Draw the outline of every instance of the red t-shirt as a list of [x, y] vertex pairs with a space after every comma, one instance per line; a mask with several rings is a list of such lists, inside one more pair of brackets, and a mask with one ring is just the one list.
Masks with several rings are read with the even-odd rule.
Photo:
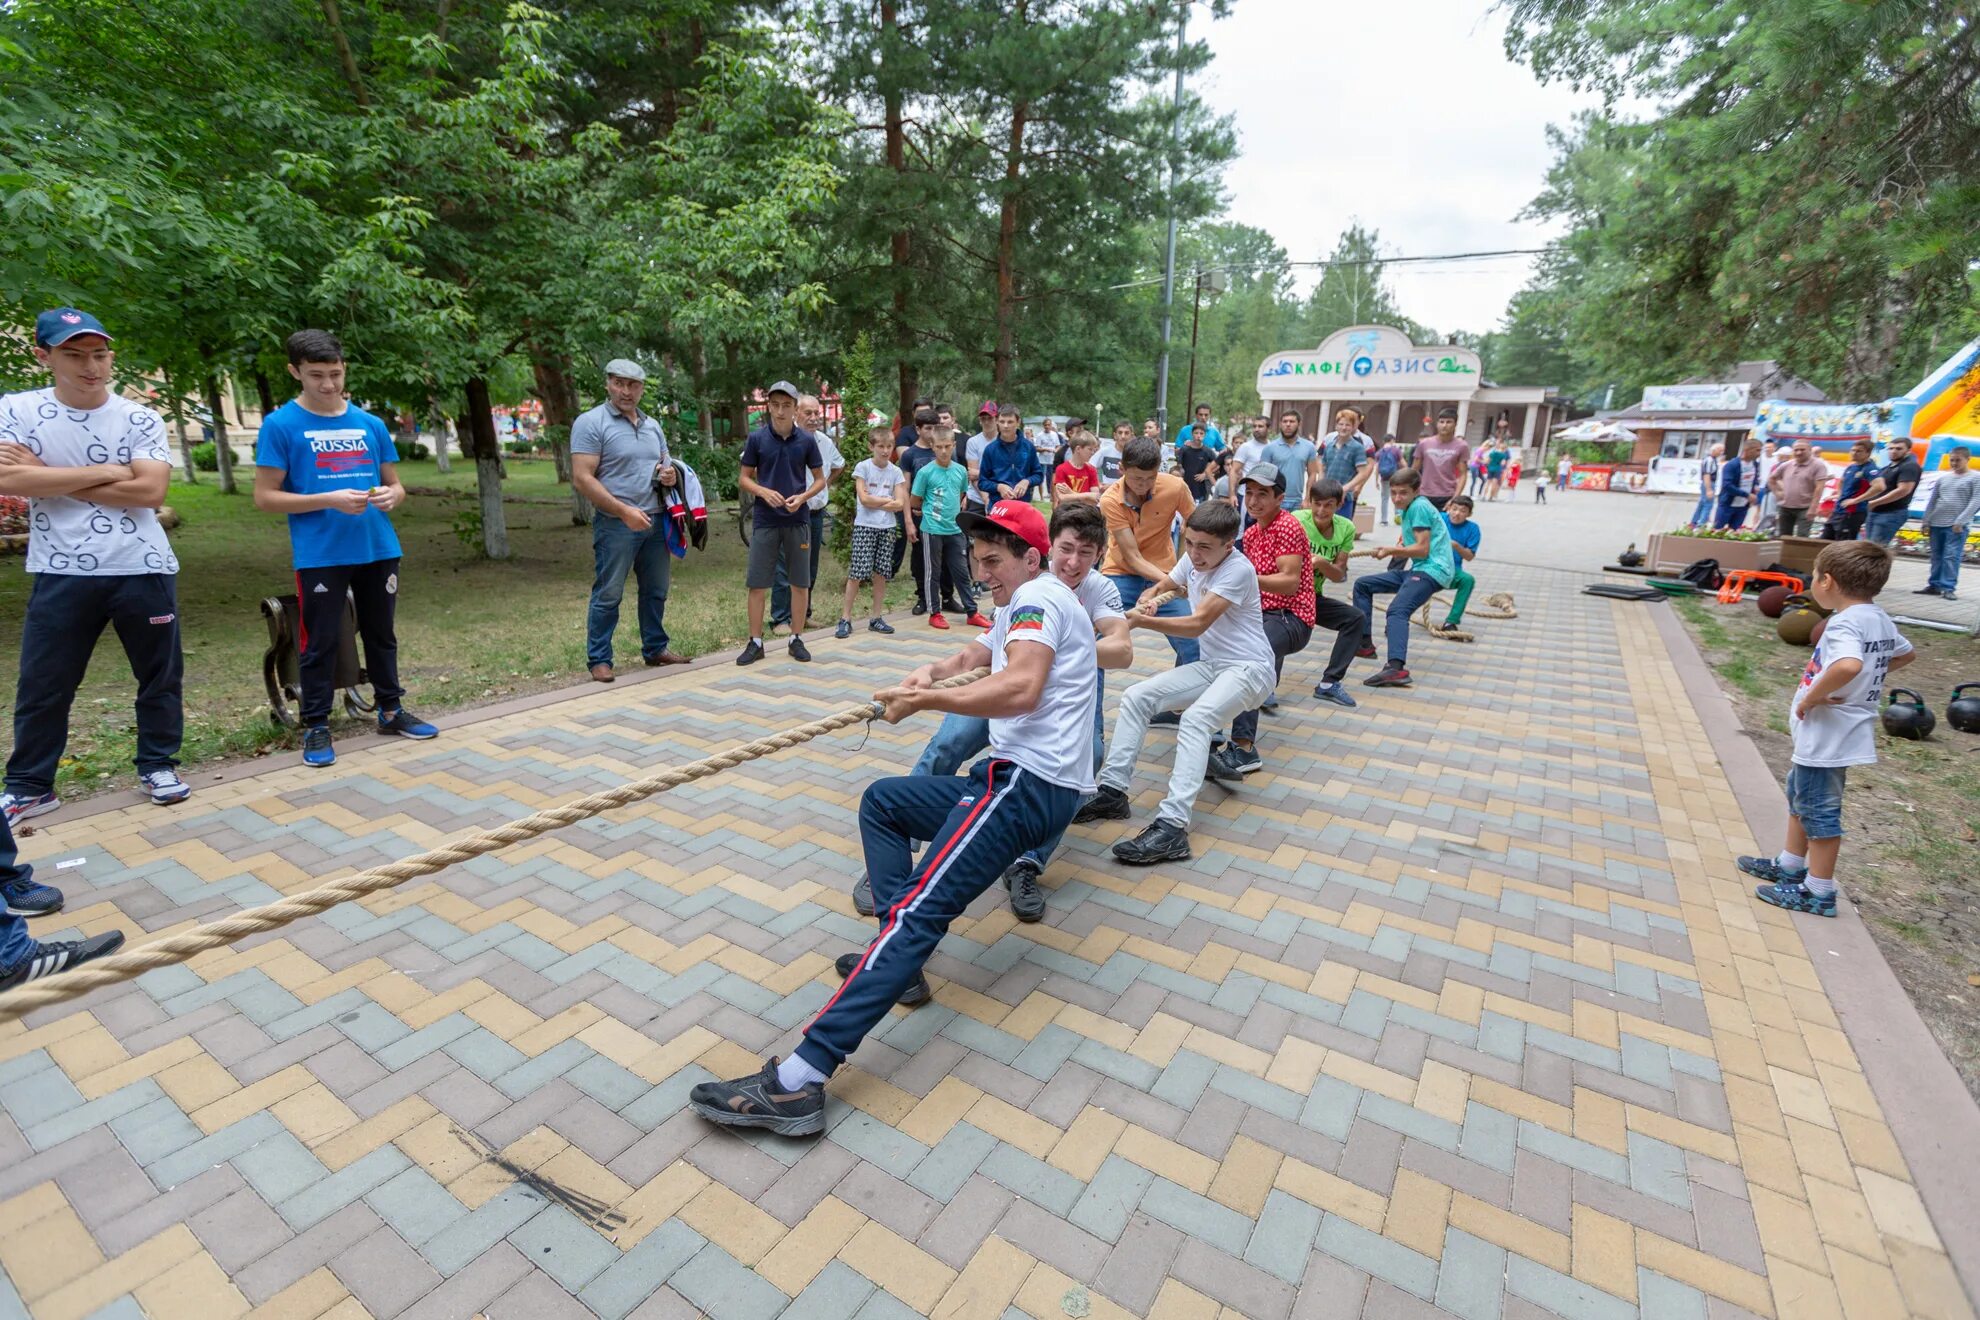
[[1311, 548], [1303, 527], [1295, 517], [1282, 509], [1269, 527], [1256, 523], [1243, 535], [1243, 550], [1261, 578], [1277, 572], [1279, 557], [1296, 554], [1300, 562], [1299, 577], [1300, 587], [1296, 595], [1283, 595], [1261, 590], [1261, 607], [1264, 611], [1289, 610], [1309, 626], [1316, 620]]
[[1099, 472], [1092, 466], [1076, 466], [1069, 462], [1062, 462], [1056, 468], [1054, 474], [1055, 485], [1062, 484], [1068, 487], [1073, 493], [1082, 493], [1095, 489], [1099, 480]]

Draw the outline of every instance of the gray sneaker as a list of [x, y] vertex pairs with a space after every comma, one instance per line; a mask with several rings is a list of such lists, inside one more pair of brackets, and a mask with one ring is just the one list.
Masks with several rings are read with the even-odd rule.
[[809, 1084], [792, 1093], [783, 1092], [776, 1073], [778, 1058], [772, 1057], [759, 1074], [731, 1081], [710, 1081], [697, 1084], [690, 1092], [690, 1107], [707, 1120], [724, 1126], [763, 1128], [783, 1136], [812, 1136], [823, 1132], [825, 1126], [823, 1087], [820, 1083]]
[[862, 874], [851, 894], [856, 911], [862, 916], [871, 917], [875, 915], [876, 907], [870, 876]]

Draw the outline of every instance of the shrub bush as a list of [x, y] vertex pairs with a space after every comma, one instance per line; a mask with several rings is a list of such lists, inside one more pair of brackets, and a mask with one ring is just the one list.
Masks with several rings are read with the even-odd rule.
[[[205, 472], [217, 472], [219, 466], [216, 443], [206, 442], [192, 447], [190, 452], [195, 469]], [[244, 461], [239, 451], [229, 448], [234, 466], [238, 468]]]
[[689, 443], [670, 443], [670, 451], [692, 468], [703, 484], [704, 501], [711, 505], [720, 500], [734, 500], [738, 495], [739, 446], [705, 445], [696, 440]]

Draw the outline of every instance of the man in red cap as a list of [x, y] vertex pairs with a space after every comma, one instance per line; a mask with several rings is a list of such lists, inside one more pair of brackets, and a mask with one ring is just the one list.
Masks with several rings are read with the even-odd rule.
[[[806, 1029], [794, 1053], [748, 1078], [696, 1085], [689, 1098], [694, 1111], [724, 1126], [764, 1128], [785, 1136], [819, 1135], [825, 1128], [823, 1083], [897, 1003], [915, 1006], [932, 998], [922, 967], [951, 923], [1026, 851], [1054, 839], [1071, 820], [1083, 795], [1093, 792], [1092, 728], [1098, 656], [1093, 623], [1070, 589], [1045, 567], [1050, 544], [1044, 516], [1022, 500], [1004, 500], [984, 514], [964, 512], [959, 521], [971, 540], [975, 571], [989, 586], [998, 611], [992, 631], [944, 661], [922, 667], [875, 696], [891, 723], [923, 710], [988, 718], [990, 753], [964, 777], [920, 775], [879, 779], [866, 788], [860, 806], [860, 830], [881, 924], [872, 944], [837, 959], [842, 986]], [[936, 690], [936, 681], [986, 666], [991, 676], [965, 686]], [[912, 840], [931, 840], [917, 865], [912, 856]]]

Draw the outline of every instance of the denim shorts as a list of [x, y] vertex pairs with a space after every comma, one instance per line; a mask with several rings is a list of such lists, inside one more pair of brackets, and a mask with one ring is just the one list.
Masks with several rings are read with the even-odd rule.
[[1843, 833], [1841, 810], [1847, 770], [1843, 767], [1813, 767], [1792, 764], [1786, 780], [1786, 793], [1791, 814], [1799, 819], [1804, 833], [1810, 839], [1839, 838]]

